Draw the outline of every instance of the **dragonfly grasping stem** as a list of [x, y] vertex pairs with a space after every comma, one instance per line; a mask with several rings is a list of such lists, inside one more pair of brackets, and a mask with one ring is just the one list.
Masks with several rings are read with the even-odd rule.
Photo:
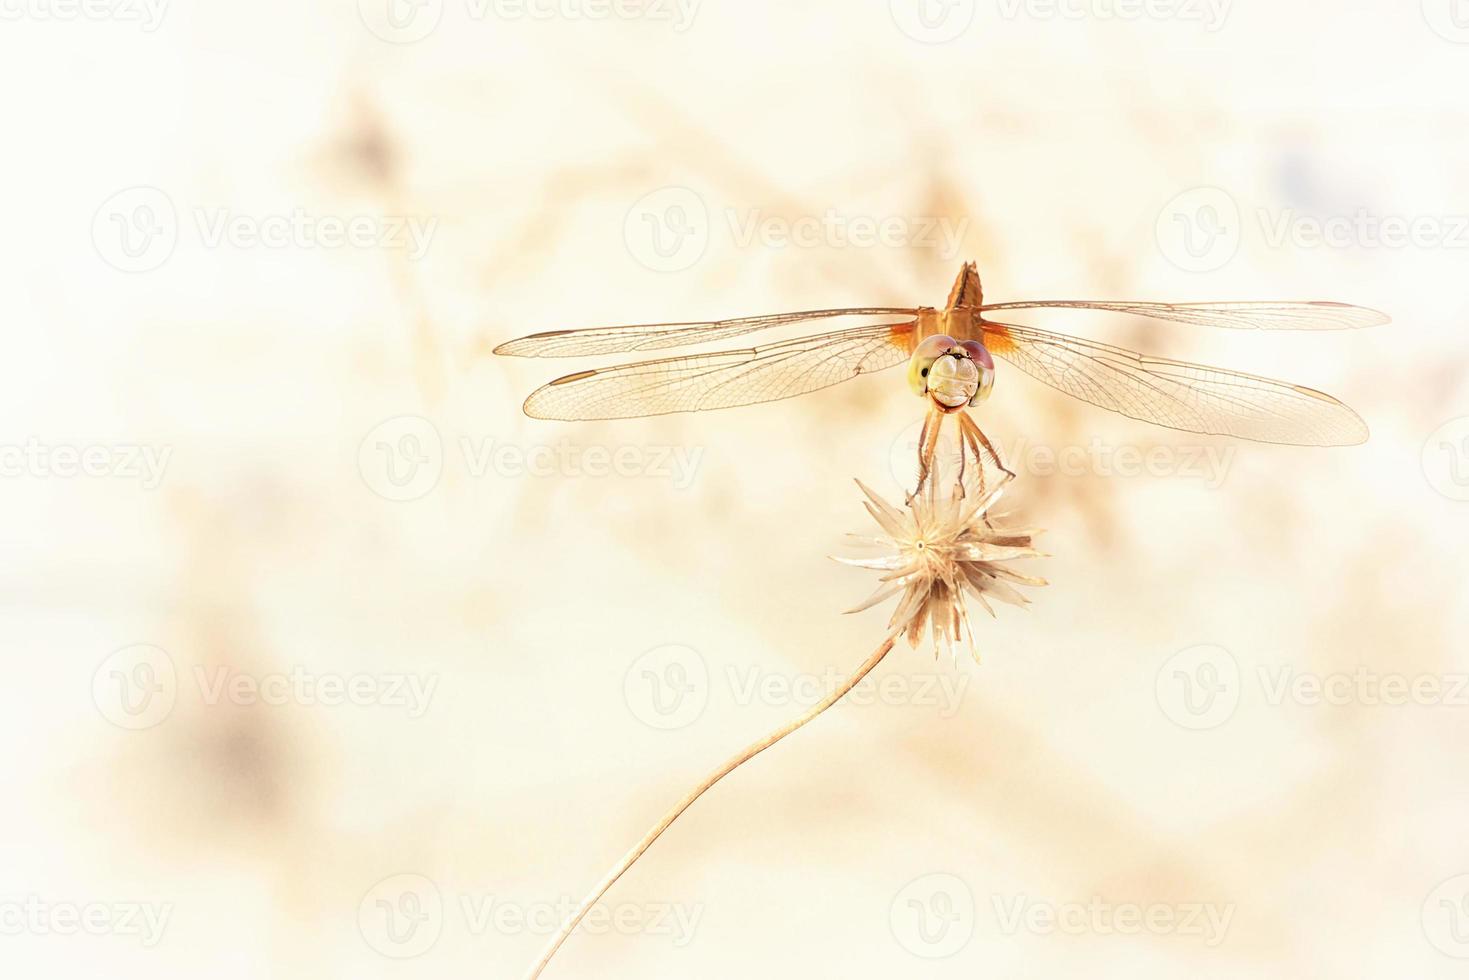
[[867, 660], [841, 685], [809, 711], [742, 750], [712, 772], [667, 812], [664, 816], [591, 891], [548, 944], [539, 960], [526, 976], [526, 980], [536, 980], [581, 921], [612, 886], [685, 811], [708, 790], [735, 769], [807, 724], [838, 702], [869, 674], [891, 650], [898, 636], [894, 633], [888, 636]]

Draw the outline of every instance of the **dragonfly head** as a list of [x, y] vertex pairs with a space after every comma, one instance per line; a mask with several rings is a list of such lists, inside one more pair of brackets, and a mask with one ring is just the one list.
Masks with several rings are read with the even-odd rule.
[[992, 357], [984, 346], [976, 341], [960, 342], [946, 335], [935, 335], [921, 342], [910, 359], [908, 378], [911, 389], [917, 394], [928, 397], [944, 412], [954, 412], [976, 404], [988, 397], [993, 388], [995, 371]]

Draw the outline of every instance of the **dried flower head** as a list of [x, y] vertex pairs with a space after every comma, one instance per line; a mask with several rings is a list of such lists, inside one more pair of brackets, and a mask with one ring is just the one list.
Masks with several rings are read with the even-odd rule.
[[1044, 586], [1046, 580], [1016, 572], [1004, 563], [1042, 555], [1031, 546], [1035, 530], [1001, 528], [989, 515], [1008, 481], [998, 480], [983, 491], [963, 497], [934, 492], [934, 482], [900, 510], [857, 481], [867, 499], [864, 505], [883, 531], [880, 536], [852, 536], [887, 550], [881, 557], [862, 559], [837, 559], [845, 564], [884, 572], [878, 590], [850, 613], [864, 611], [895, 595], [902, 594], [889, 625], [894, 632], [902, 632], [914, 649], [922, 639], [926, 625], [932, 632], [935, 653], [966, 643], [977, 660], [978, 656], [965, 602], [966, 594], [975, 598], [993, 617], [992, 599], [1024, 607], [1029, 601], [1014, 585]]

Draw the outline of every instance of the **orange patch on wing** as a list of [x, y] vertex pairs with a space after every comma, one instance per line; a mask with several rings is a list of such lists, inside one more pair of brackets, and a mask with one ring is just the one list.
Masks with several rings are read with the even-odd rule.
[[916, 321], [892, 325], [890, 329], [889, 342], [905, 352], [911, 353], [914, 346], [917, 325]]
[[982, 324], [984, 335], [984, 343], [991, 353], [1003, 355], [1016, 351], [1016, 345], [1007, 327], [1001, 324], [986, 321]]

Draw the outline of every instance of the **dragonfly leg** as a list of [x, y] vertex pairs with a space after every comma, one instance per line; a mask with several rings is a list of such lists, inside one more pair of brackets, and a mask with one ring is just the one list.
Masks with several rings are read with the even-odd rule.
[[973, 453], [978, 469], [977, 479], [979, 493], [983, 495], [985, 488], [985, 462], [982, 449], [974, 439], [972, 430], [973, 426], [966, 414], [961, 413], [959, 424], [960, 432], [960, 465], [959, 484], [956, 488], [956, 498], [961, 499], [967, 495], [963, 483], [964, 465], [969, 454]]
[[[962, 500], [966, 495], [964, 484], [964, 480], [967, 458], [964, 443], [964, 431], [962, 423], [960, 423], [960, 451], [956, 481], [953, 495], [955, 500]], [[983, 470], [981, 465], [980, 476], [981, 486], [983, 481]]]
[[932, 474], [944, 417], [943, 413], [932, 407], [925, 419], [920, 435], [918, 451], [919, 461], [919, 477], [917, 485], [905, 502], [909, 505], [922, 493]]
[[966, 413], [962, 413], [959, 423], [964, 447], [973, 452], [980, 471], [980, 492], [984, 491], [984, 477], [986, 460], [991, 462], [1010, 479], [1014, 479], [1017, 475], [1003, 463], [998, 452], [979, 426]]
[[1005, 465], [998, 452], [981, 429], [967, 414], [963, 414], [960, 421], [960, 425], [971, 445], [975, 448], [976, 458], [982, 462], [986, 458], [1010, 478], [1014, 479], [1017, 475]]

